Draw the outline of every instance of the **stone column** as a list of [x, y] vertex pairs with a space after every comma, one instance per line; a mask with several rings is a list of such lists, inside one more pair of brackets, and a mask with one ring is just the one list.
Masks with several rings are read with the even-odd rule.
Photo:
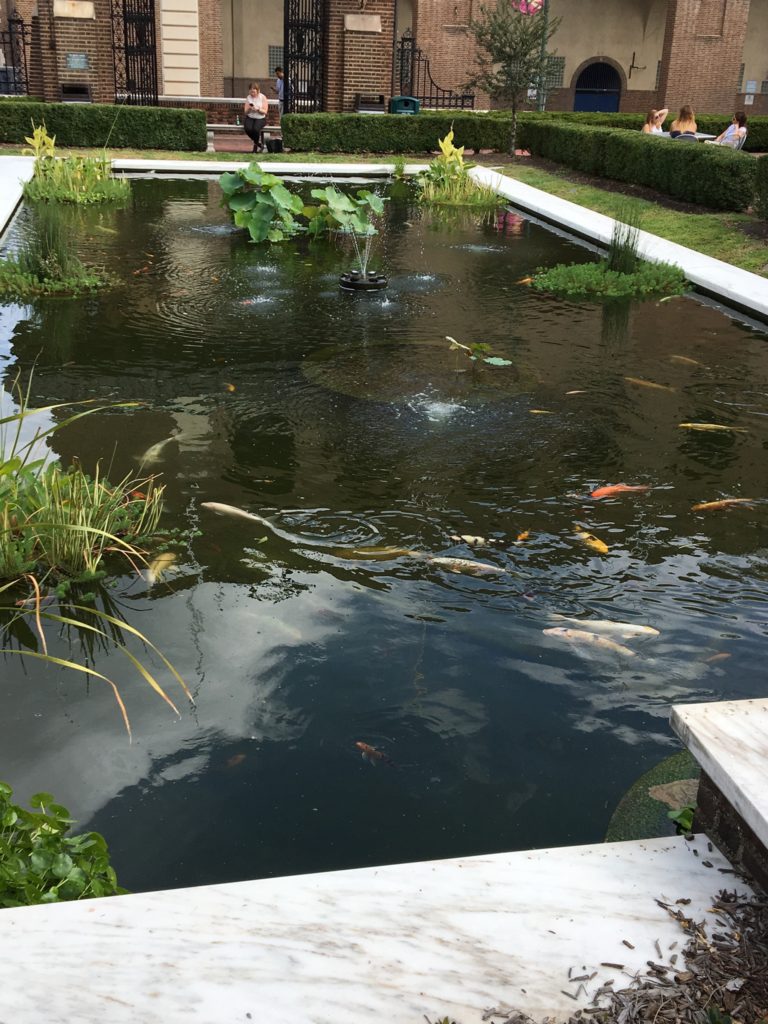
[[659, 104], [676, 114], [680, 106], [687, 103], [700, 113], [731, 113], [735, 94], [738, 90], [739, 74], [746, 37], [750, 0], [667, 0], [667, 19], [659, 91]]

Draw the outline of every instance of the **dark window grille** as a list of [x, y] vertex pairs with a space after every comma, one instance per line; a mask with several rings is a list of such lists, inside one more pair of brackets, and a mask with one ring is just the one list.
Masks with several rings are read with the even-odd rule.
[[314, 112], [323, 108], [323, 58], [325, 35], [325, 0], [285, 0], [284, 15], [284, 112]]
[[745, 69], [745, 64], [741, 64], [740, 66], [738, 82], [737, 89], [737, 93], [742, 93], [743, 89]]
[[155, 0], [112, 0], [112, 22], [116, 101], [134, 105], [158, 105], [157, 47], [156, 42]]
[[761, 94], [765, 95], [768, 94], [768, 80], [763, 80], [761, 83]]
[[657, 64], [655, 83], [655, 91], [659, 91], [661, 80], [662, 66], [662, 62], [660, 59]]
[[8, 19], [7, 27], [0, 30], [0, 51], [3, 59], [0, 68], [0, 95], [27, 95], [29, 90], [27, 56], [27, 51], [29, 40], [29, 32], [21, 16], [14, 10]]
[[547, 91], [563, 87], [565, 70], [566, 58], [563, 56], [550, 56], [547, 61], [546, 76], [546, 87]]
[[474, 109], [475, 95], [468, 92], [460, 93], [437, 86], [431, 74], [429, 60], [416, 45], [416, 41], [410, 30], [406, 30], [397, 44], [395, 57], [396, 79], [401, 95], [415, 97], [425, 108], [452, 109]]
[[274, 76], [276, 67], [282, 67], [284, 63], [284, 46], [270, 45], [268, 47], [268, 67], [270, 76]]

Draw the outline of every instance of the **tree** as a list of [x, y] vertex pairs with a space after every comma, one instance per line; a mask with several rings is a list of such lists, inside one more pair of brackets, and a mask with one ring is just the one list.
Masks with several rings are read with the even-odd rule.
[[470, 28], [478, 47], [475, 61], [478, 69], [467, 84], [481, 89], [493, 98], [509, 102], [512, 113], [510, 144], [510, 155], [515, 158], [517, 132], [517, 110], [529, 90], [543, 83], [551, 53], [546, 49], [561, 20], [548, 17], [547, 4], [533, 3], [529, 0], [500, 0], [494, 9], [481, 4], [479, 18], [471, 22]]

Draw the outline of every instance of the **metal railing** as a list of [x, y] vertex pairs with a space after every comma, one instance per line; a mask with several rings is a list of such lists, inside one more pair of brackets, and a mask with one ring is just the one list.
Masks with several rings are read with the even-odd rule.
[[8, 18], [7, 28], [0, 30], [0, 95], [27, 95], [29, 91], [27, 48], [29, 40], [29, 31], [18, 11], [14, 10]]
[[396, 49], [396, 80], [399, 84], [400, 94], [418, 99], [423, 107], [441, 109], [473, 109], [475, 104], [475, 94], [468, 92], [461, 93], [438, 86], [431, 75], [429, 59], [417, 45], [415, 39], [410, 30], [406, 30], [398, 42]]

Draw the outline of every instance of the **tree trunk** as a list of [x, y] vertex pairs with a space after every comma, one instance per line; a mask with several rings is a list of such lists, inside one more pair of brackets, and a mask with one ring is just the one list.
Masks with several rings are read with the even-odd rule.
[[515, 100], [513, 98], [512, 105], [512, 118], [510, 144], [510, 155], [513, 162], [516, 158], [517, 125], [517, 108]]

